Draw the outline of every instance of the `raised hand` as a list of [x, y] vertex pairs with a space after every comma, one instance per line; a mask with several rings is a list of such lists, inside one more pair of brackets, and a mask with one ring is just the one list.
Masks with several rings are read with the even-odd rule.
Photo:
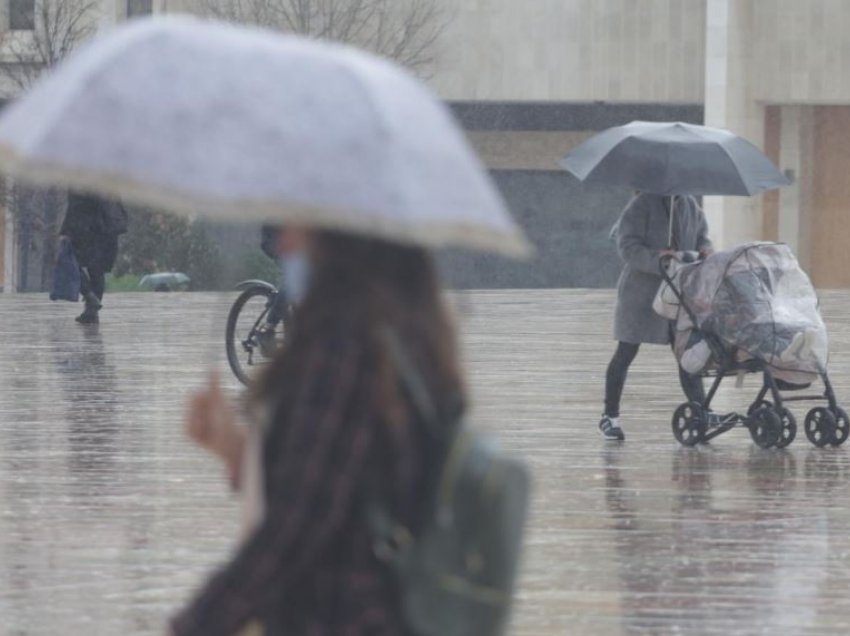
[[217, 373], [212, 373], [208, 388], [195, 394], [190, 401], [185, 423], [187, 434], [196, 443], [220, 458], [226, 463], [232, 479], [238, 472], [245, 441], [244, 432], [237, 423], [235, 413], [220, 387], [220, 379]]

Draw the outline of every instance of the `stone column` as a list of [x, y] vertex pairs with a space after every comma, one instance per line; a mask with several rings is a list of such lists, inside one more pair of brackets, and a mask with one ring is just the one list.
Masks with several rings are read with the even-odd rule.
[[[706, 12], [705, 125], [727, 129], [746, 138], [759, 147], [763, 147], [765, 131], [765, 108], [751, 99], [749, 71], [752, 66], [752, 50], [750, 44], [752, 28], [752, 11], [751, 0], [706, 0]], [[760, 197], [707, 197], [705, 201], [705, 208], [712, 234], [718, 246], [727, 247], [762, 237], [762, 209]]]

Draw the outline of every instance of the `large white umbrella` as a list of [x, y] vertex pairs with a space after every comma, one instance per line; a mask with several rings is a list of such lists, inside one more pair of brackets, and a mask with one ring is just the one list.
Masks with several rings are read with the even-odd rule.
[[352, 49], [295, 37], [184, 18], [156, 18], [120, 28], [84, 47], [0, 117], [0, 171], [32, 181], [92, 190], [169, 210], [215, 218], [297, 223], [364, 234], [433, 247], [454, 246], [488, 250], [522, 256], [530, 249], [486, 172], [449, 113], [423, 84], [391, 63]]

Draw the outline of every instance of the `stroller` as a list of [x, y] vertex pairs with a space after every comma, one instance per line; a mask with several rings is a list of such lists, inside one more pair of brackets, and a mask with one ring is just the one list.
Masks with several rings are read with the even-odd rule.
[[[805, 416], [804, 431], [811, 443], [819, 447], [844, 444], [850, 434], [848, 415], [838, 404], [826, 370], [828, 352], [826, 328], [819, 312], [816, 292], [788, 246], [776, 243], [750, 243], [696, 262], [695, 255], [687, 253], [661, 259], [662, 284], [652, 305], [657, 312], [674, 323], [674, 351], [685, 371], [714, 379], [705, 401], [684, 403], [675, 410], [672, 423], [673, 435], [682, 445], [689, 446], [708, 441], [736, 427], [746, 427], [755, 443], [762, 448], [784, 448], [793, 442], [797, 433], [797, 421], [785, 404], [797, 401], [821, 401]], [[711, 411], [711, 404], [724, 378], [759, 373], [762, 377], [761, 387], [746, 413], [732, 413], [717, 417]], [[824, 385], [822, 394], [799, 394], [818, 380]]]

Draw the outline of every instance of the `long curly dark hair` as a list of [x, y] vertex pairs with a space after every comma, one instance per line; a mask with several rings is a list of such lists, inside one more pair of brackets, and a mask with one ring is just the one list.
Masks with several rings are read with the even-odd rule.
[[342, 331], [363, 343], [373, 412], [383, 420], [391, 423], [404, 418], [409, 409], [405, 407], [397, 371], [381, 337], [382, 329], [393, 329], [404, 344], [430, 389], [436, 406], [450, 416], [462, 409], [465, 399], [454, 327], [444, 304], [433, 259], [424, 249], [334, 232], [322, 231], [315, 234], [312, 240], [312, 266], [310, 291], [297, 310], [287, 333], [285, 346], [255, 387], [252, 400], [255, 404], [276, 402], [285, 406], [292, 403], [305, 356], [315, 344]]

